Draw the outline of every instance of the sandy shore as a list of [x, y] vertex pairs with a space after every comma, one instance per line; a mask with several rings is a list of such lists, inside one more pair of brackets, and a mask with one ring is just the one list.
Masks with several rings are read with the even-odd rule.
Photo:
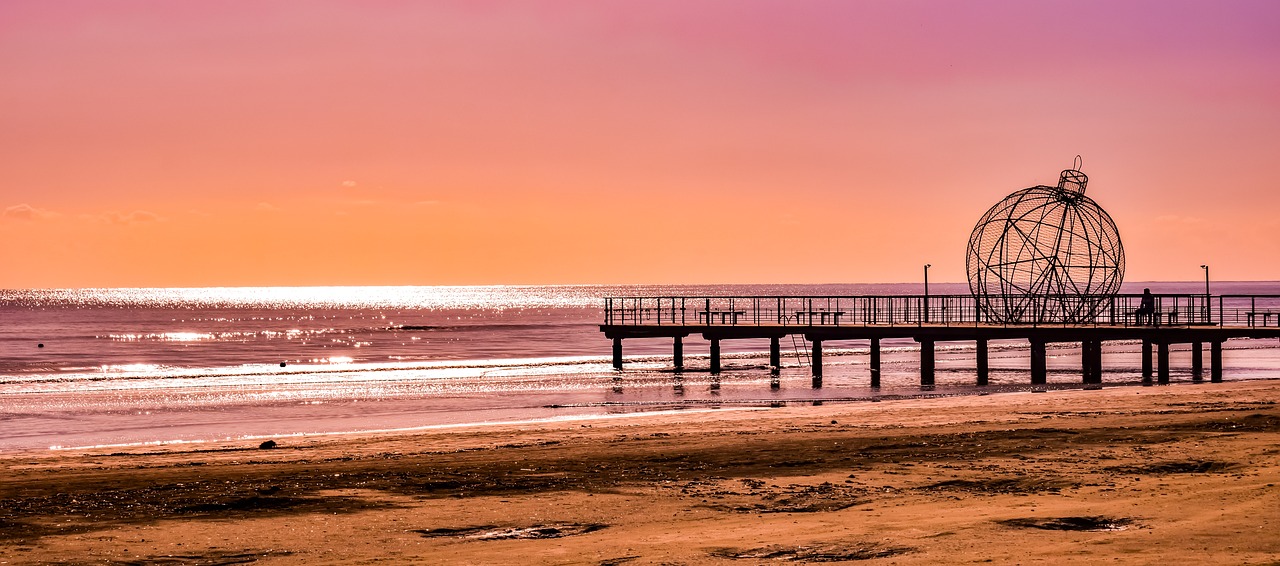
[[13, 454], [0, 456], [0, 563], [135, 564], [355, 563], [587, 564], [735, 564], [852, 561], [874, 563], [1272, 563], [1280, 559], [1280, 381], [1138, 387], [688, 413], [517, 426], [478, 427], [399, 435], [287, 438], [268, 451], [249, 443]]

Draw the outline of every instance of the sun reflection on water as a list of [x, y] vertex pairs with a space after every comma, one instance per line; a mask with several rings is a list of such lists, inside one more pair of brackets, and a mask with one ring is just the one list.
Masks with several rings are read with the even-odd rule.
[[29, 306], [55, 306], [100, 307], [123, 306], [211, 308], [291, 308], [308, 307], [352, 309], [481, 309], [503, 310], [510, 309], [597, 306], [600, 297], [611, 294], [610, 287], [592, 286], [374, 286], [364, 287], [331, 286], [327, 287], [225, 287], [191, 288], [37, 289], [0, 291], [0, 301]]

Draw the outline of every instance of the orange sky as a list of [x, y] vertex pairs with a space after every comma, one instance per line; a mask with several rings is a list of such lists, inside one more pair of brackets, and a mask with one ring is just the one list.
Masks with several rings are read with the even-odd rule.
[[1272, 2], [904, 2], [900, 1], [262, 2], [12, 1], [0, 8], [0, 287], [429, 284], [811, 282], [914, 282], [927, 262], [936, 281], [964, 281], [964, 246], [975, 221], [1006, 193], [1035, 184], [1052, 184], [1078, 153], [1091, 180], [1088, 191], [1117, 221], [1125, 244], [1128, 280], [1198, 280], [1205, 262], [1218, 280], [1280, 279], [1280, 4]]

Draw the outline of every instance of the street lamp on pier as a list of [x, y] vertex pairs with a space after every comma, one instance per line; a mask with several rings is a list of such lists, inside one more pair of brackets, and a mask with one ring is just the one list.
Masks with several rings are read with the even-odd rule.
[[1209, 281], [1209, 266], [1203, 263], [1200, 267], [1204, 270], [1205, 278], [1205, 292], [1204, 315], [1207, 322], [1211, 315], [1210, 314], [1211, 304]]
[[928, 271], [932, 264], [924, 264], [924, 322], [929, 322], [929, 305], [928, 300], [929, 296], [928, 275]]

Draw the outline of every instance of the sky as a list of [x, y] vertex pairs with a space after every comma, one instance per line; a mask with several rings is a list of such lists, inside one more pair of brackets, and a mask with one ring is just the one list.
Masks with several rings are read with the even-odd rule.
[[1087, 191], [1117, 222], [1127, 258], [1126, 281], [1202, 280], [1205, 263], [1216, 280], [1280, 280], [1280, 2], [1085, 1], [1075, 2], [856, 0], [436, 1], [221, 1], [217, 2], [6, 0], [0, 14], [0, 288], [152, 286], [914, 282], [928, 262], [931, 281], [964, 282], [965, 245], [977, 219], [1013, 190], [1056, 182], [1078, 154], [1090, 179]]

